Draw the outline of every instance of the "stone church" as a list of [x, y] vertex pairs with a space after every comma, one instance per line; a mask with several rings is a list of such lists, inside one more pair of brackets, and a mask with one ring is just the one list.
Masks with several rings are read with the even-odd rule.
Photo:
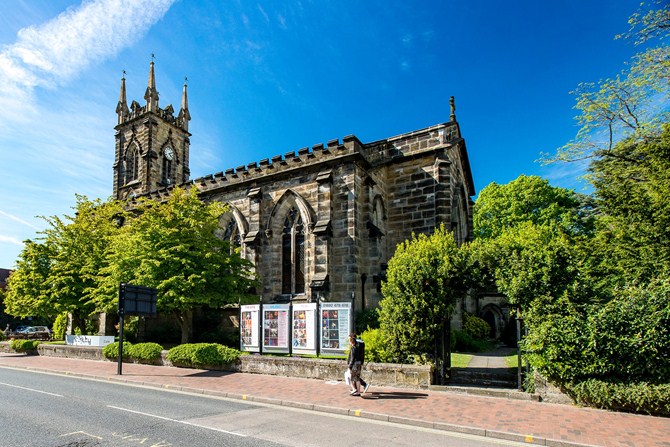
[[[219, 201], [229, 205], [229, 212], [221, 217], [222, 234], [238, 247], [243, 257], [253, 262], [261, 281], [258, 293], [264, 303], [329, 301], [352, 302], [356, 311], [375, 307], [381, 299], [381, 286], [388, 262], [398, 244], [410, 238], [413, 233], [432, 233], [442, 222], [453, 232], [459, 244], [472, 238], [472, 209], [475, 190], [465, 142], [456, 119], [453, 97], [448, 122], [372, 142], [361, 142], [354, 134], [193, 179], [189, 171], [190, 145], [188, 96], [185, 84], [178, 112], [170, 105], [160, 108], [152, 61], [143, 105], [134, 100], [128, 107], [125, 81], [122, 77], [117, 113], [113, 197], [126, 200], [147, 196], [157, 200], [166, 198], [174, 186], [197, 186], [203, 201]], [[499, 336], [506, 317], [494, 297], [463, 300], [456, 313], [464, 310], [485, 317]], [[454, 317], [456, 328], [461, 318]]]

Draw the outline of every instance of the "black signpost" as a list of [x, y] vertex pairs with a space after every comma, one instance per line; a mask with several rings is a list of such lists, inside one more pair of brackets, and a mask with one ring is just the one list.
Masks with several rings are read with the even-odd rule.
[[119, 289], [118, 309], [119, 321], [118, 363], [117, 374], [122, 376], [123, 342], [124, 317], [127, 315], [144, 316], [157, 316], [156, 308], [157, 294], [157, 289], [123, 283], [121, 283]]

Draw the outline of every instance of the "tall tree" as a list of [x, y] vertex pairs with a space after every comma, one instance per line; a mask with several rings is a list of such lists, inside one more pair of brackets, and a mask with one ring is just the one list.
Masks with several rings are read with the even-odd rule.
[[48, 279], [50, 274], [52, 261], [52, 252], [48, 244], [26, 240], [17, 261], [17, 267], [9, 277], [5, 300], [6, 312], [11, 315], [19, 317], [37, 316], [52, 317], [56, 314], [53, 298], [53, 292]]
[[140, 203], [114, 240], [108, 255], [109, 266], [103, 270], [98, 295], [108, 303], [115, 298], [119, 283], [123, 282], [156, 288], [158, 292], [158, 312], [174, 314], [181, 327], [181, 339], [184, 344], [192, 337], [192, 311], [197, 306], [205, 305], [215, 308], [250, 298], [249, 291], [255, 282], [251, 264], [230, 248], [229, 243], [218, 237], [220, 216], [226, 211], [226, 206], [217, 202], [207, 204], [198, 199], [196, 187], [188, 191], [175, 187], [166, 203], [145, 200]]
[[[649, 282], [654, 276], [668, 275], [670, 261], [668, 227], [669, 222], [668, 195], [668, 112], [670, 105], [670, 47], [663, 40], [670, 35], [670, 2], [653, 1], [641, 6], [629, 19], [630, 27], [627, 33], [617, 36], [646, 48], [634, 57], [627, 70], [613, 79], [605, 79], [596, 84], [582, 84], [578, 90], [576, 107], [580, 112], [577, 119], [581, 127], [576, 139], [559, 149], [554, 160], [572, 161], [587, 158], [590, 162], [587, 177], [594, 186], [594, 213], [597, 217], [597, 237], [592, 241], [591, 255], [584, 269], [593, 277], [599, 279], [601, 289], [613, 289], [625, 284]], [[657, 46], [649, 45], [656, 40], [661, 43]]]
[[594, 261], [590, 246], [594, 231], [591, 199], [567, 189], [552, 186], [543, 178], [522, 176], [505, 185], [490, 184], [482, 190], [475, 204], [473, 217], [476, 239], [468, 247], [471, 269], [478, 277], [478, 286], [486, 289], [492, 286], [507, 296], [510, 305], [519, 309], [528, 323], [532, 323], [532, 317], [548, 312], [559, 299], [569, 300], [578, 305], [603, 300], [603, 294], [592, 277], [583, 274], [584, 265]]
[[658, 138], [648, 142], [626, 140], [616, 145], [612, 152], [614, 156], [595, 160], [590, 169], [592, 182], [595, 188], [595, 201], [598, 211], [598, 231], [593, 250], [601, 252], [599, 270], [609, 272], [611, 287], [625, 283], [645, 283], [654, 278], [662, 278], [670, 276], [670, 186], [670, 125], [666, 125], [664, 131]]
[[[577, 118], [580, 128], [575, 139], [558, 149], [557, 154], [547, 161], [572, 161], [586, 159], [598, 159], [604, 157], [618, 157], [613, 148], [620, 141], [627, 140], [631, 142], [647, 142], [656, 138], [661, 130], [661, 126], [667, 119], [670, 95], [670, 46], [662, 43], [656, 47], [649, 47], [635, 56], [626, 70], [612, 79], [605, 79], [595, 83], [582, 83], [573, 93], [577, 99], [576, 108], [580, 112]], [[657, 38], [661, 40], [666, 37], [670, 31], [670, 3], [660, 0], [641, 5], [641, 10], [631, 16], [629, 22], [631, 26], [629, 32], [616, 37], [633, 38], [636, 45], [648, 44], [652, 40]]]
[[540, 225], [551, 223], [559, 226], [569, 233], [578, 234], [589, 232], [592, 228], [592, 223], [588, 211], [588, 200], [585, 196], [577, 194], [573, 191], [558, 187], [552, 187], [547, 180], [536, 176], [521, 176], [507, 184], [503, 185], [492, 183], [482, 189], [474, 206], [473, 219], [475, 238], [488, 239], [498, 237], [506, 230], [528, 222]]
[[439, 337], [448, 326], [456, 301], [467, 292], [467, 272], [464, 258], [452, 235], [442, 226], [429, 236], [423, 234], [413, 235], [412, 239], [399, 244], [388, 265], [387, 279], [382, 285], [383, 298], [379, 305], [379, 317], [381, 330], [388, 335], [389, 350], [400, 361], [406, 361], [410, 356], [434, 355], [440, 341]]
[[43, 217], [49, 226], [39, 235], [38, 242], [29, 242], [19, 257], [16, 268], [9, 285], [8, 310], [15, 315], [55, 315], [62, 312], [70, 312], [73, 317], [73, 326], [85, 332], [84, 318], [99, 310], [94, 293], [98, 274], [105, 264], [105, 254], [110, 236], [118, 230], [114, 217], [123, 212], [118, 202], [103, 202], [99, 199], [92, 201], [84, 196], [77, 195], [74, 215]]

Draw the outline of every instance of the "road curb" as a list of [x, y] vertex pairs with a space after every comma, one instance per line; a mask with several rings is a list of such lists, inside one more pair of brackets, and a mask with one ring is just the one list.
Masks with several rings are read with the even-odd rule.
[[277, 406], [281, 406], [319, 412], [381, 421], [404, 425], [433, 429], [443, 431], [519, 442], [531, 445], [540, 445], [550, 447], [599, 447], [597, 446], [568, 441], [547, 439], [530, 435], [500, 431], [482, 429], [468, 426], [463, 426], [440, 422], [422, 420], [365, 411], [358, 409], [351, 409], [283, 400], [245, 394], [222, 392], [198, 388], [178, 386], [149, 382], [137, 382], [121, 377], [100, 376], [92, 374], [78, 373], [31, 367], [0, 365], [1, 368], [33, 371], [35, 372], [60, 375], [137, 386], [218, 397]]

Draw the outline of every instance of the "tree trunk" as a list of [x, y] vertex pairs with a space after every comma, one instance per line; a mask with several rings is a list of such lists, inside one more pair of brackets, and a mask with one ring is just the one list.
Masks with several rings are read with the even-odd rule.
[[76, 334], [76, 329], [79, 328], [81, 334], [84, 335], [88, 335], [84, 332], [86, 332], [85, 324], [84, 324], [79, 310], [76, 310], [71, 313], [72, 323], [72, 330], [71, 330], [73, 334]]
[[192, 310], [187, 310], [178, 315], [178, 320], [180, 325], [181, 331], [181, 344], [189, 343], [192, 338], [192, 333], [193, 329], [192, 326], [193, 314]]

